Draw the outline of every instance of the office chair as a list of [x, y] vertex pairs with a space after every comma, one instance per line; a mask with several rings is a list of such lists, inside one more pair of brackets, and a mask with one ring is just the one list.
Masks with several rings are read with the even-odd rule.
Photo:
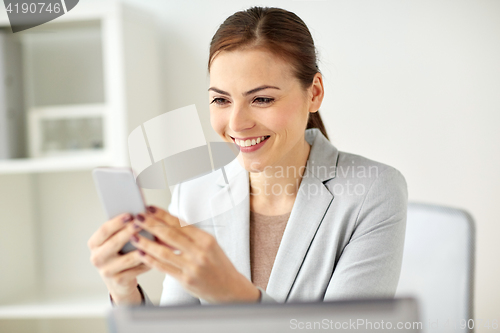
[[[396, 297], [413, 295], [419, 300], [421, 318], [423, 322], [423, 332], [473, 332], [473, 322], [468, 320], [473, 318], [473, 297], [475, 242], [475, 231], [474, 222], [471, 216], [463, 210], [433, 205], [417, 203], [409, 203], [407, 224], [402, 267], [399, 283], [396, 293]], [[466, 328], [462, 328], [464, 323]]]

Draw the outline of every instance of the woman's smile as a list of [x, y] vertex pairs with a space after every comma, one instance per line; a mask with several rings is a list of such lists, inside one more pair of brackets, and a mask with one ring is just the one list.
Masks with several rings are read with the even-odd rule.
[[233, 141], [238, 147], [241, 152], [246, 153], [253, 152], [261, 148], [267, 141], [270, 136], [259, 136], [257, 137], [250, 137], [242, 138], [230, 137], [234, 140]]

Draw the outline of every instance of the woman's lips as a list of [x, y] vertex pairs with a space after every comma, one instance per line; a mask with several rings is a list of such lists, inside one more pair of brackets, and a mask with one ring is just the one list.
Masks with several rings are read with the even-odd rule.
[[[256, 144], [248, 146], [243, 146], [245, 147], [238, 145], [236, 139], [241, 144], [243, 140], [239, 140], [234, 138], [232, 138], [236, 145], [239, 149], [241, 152], [246, 153], [253, 152], [259, 149], [266, 143], [270, 136], [263, 136], [264, 138], [265, 139], [257, 143], [261, 137], [255, 137], [251, 140], [255, 140]], [[246, 140], [243, 142], [247, 142]], [[249, 140], [251, 139], [246, 139]]]

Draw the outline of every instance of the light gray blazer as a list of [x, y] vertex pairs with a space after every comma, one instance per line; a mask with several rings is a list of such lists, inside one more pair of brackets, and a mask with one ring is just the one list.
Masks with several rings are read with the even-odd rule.
[[[307, 129], [304, 137], [312, 145], [306, 167], [290, 217], [285, 229], [269, 279], [267, 290], [262, 290], [261, 302], [315, 301], [373, 297], [393, 297], [398, 283], [402, 260], [407, 211], [407, 184], [401, 173], [393, 167], [356, 155], [339, 151], [316, 129]], [[200, 221], [202, 216], [210, 217], [194, 225], [213, 234], [238, 271], [251, 280], [249, 241], [249, 175], [236, 159], [225, 167], [226, 178], [220, 170], [177, 186], [168, 211], [191, 224]], [[188, 303], [203, 304], [207, 303], [188, 294], [176, 280], [167, 275], [164, 281], [160, 305], [184, 304]], [[146, 303], [151, 304], [146, 294]]]

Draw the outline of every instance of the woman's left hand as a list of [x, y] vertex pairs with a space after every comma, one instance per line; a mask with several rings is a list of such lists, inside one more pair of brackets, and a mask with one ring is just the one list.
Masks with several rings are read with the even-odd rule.
[[260, 291], [244, 276], [238, 272], [212, 235], [194, 226], [188, 225], [182, 227], [178, 218], [159, 208], [150, 206], [146, 214], [140, 214], [135, 217], [134, 223], [155, 236], [157, 241], [152, 241], [138, 234], [130, 239], [133, 245], [144, 252], [142, 259], [147, 266], [155, 268], [172, 276], [191, 294], [196, 297], [201, 298], [211, 303], [236, 302], [257, 302], [260, 297]]

